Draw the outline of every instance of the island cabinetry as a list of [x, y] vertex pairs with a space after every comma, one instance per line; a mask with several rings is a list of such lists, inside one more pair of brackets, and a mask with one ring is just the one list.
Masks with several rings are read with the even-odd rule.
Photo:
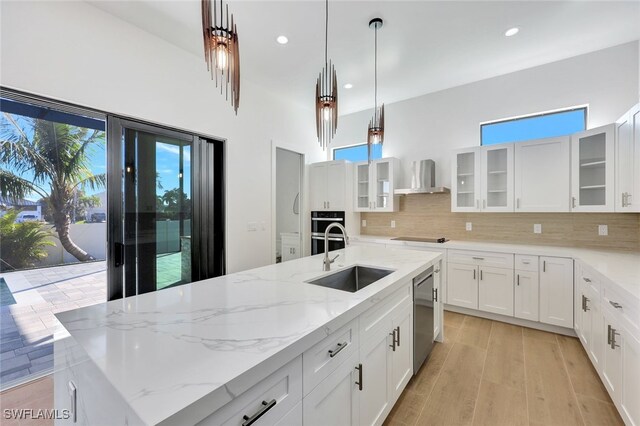
[[227, 426], [270, 425], [283, 424], [279, 422], [285, 418], [295, 419], [288, 415], [302, 399], [302, 356], [300, 355], [268, 377], [251, 388], [200, 422], [200, 426]]

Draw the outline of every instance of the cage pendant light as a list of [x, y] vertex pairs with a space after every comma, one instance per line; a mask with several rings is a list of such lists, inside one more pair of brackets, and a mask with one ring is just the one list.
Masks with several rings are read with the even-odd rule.
[[328, 59], [328, 0], [325, 0], [325, 65], [319, 75], [316, 85], [316, 117], [317, 135], [319, 143], [323, 150], [327, 148], [331, 140], [335, 135], [337, 126], [338, 112], [337, 101], [338, 103], [337, 80], [335, 66]]
[[375, 53], [374, 60], [374, 113], [372, 118], [369, 123], [368, 130], [367, 144], [368, 152], [368, 161], [371, 162], [371, 153], [372, 145], [378, 144], [382, 144], [384, 139], [384, 103], [378, 108], [377, 99], [377, 32], [383, 25], [383, 20], [380, 18], [374, 18], [369, 23], [370, 28], [374, 29], [375, 35], [374, 49]]
[[220, 86], [220, 92], [224, 94], [226, 99], [230, 100], [236, 114], [239, 106], [240, 92], [240, 68], [238, 34], [233, 15], [229, 16], [228, 3], [224, 11], [222, 0], [219, 1], [219, 8], [217, 0], [201, 0], [203, 42], [204, 44], [204, 55], [208, 70], [211, 74], [211, 78], [216, 80], [216, 87]]

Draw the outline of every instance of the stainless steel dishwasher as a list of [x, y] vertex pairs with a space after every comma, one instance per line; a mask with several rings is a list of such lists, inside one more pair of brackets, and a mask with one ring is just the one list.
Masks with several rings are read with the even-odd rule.
[[428, 356], [432, 348], [434, 339], [434, 322], [433, 277], [433, 267], [430, 267], [424, 272], [414, 278], [413, 282], [414, 314], [414, 374], [416, 374]]

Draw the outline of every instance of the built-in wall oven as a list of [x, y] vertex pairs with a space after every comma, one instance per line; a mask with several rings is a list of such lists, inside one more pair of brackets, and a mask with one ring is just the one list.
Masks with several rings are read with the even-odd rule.
[[[330, 224], [336, 222], [346, 227], [345, 218], [345, 211], [311, 211], [311, 254], [313, 255], [323, 253], [325, 249], [324, 244], [324, 237], [325, 231]], [[345, 242], [342, 234], [338, 232], [329, 234], [328, 242], [329, 246], [329, 251], [337, 250], [345, 248]]]

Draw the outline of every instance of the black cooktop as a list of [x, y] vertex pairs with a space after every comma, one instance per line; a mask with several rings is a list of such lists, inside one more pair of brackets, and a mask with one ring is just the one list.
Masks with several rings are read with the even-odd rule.
[[392, 238], [392, 240], [397, 240], [406, 241], [417, 242], [438, 243], [444, 243], [448, 241], [450, 241], [449, 240], [443, 237], [438, 238], [422, 237], [394, 237], [396, 238]]

